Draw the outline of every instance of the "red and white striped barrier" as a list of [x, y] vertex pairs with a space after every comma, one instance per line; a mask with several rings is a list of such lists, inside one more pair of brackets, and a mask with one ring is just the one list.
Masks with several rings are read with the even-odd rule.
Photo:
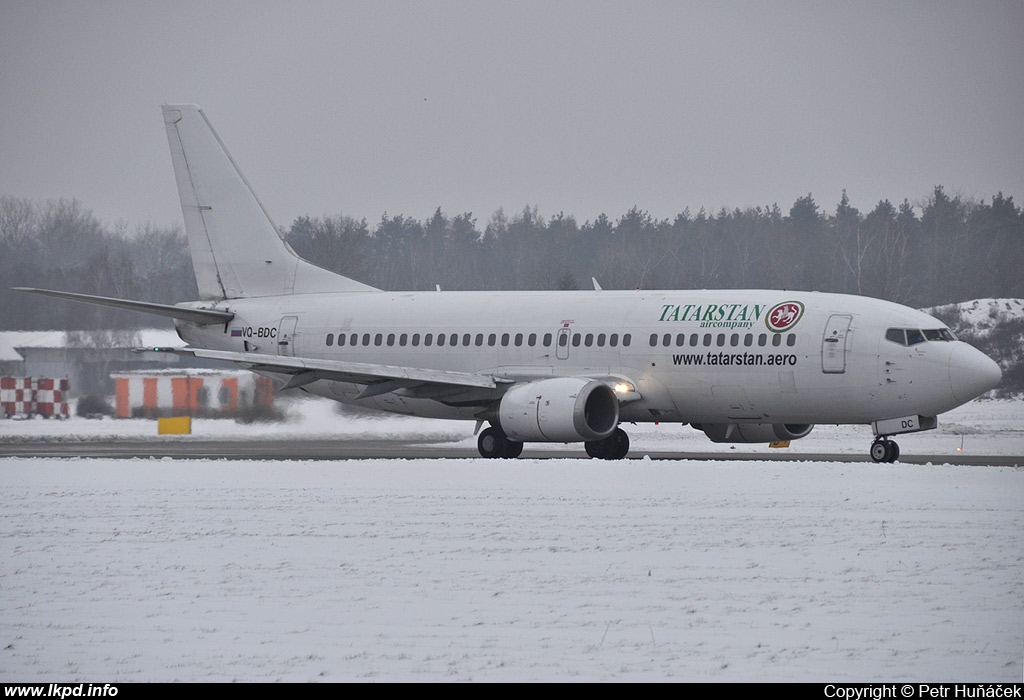
[[34, 408], [32, 378], [28, 377], [0, 377], [0, 414], [5, 418], [27, 417], [33, 414]]
[[65, 378], [58, 379], [48, 378], [38, 378], [34, 383], [35, 413], [46, 418], [56, 417], [63, 418], [69, 418], [68, 396], [69, 390], [69, 380]]
[[111, 375], [115, 385], [115, 414], [117, 418], [184, 416], [201, 417], [233, 417], [241, 411], [255, 407], [270, 407], [274, 402], [273, 380], [242, 371], [195, 370], [187, 372], [172, 370], [142, 370], [134, 372], [116, 373]]

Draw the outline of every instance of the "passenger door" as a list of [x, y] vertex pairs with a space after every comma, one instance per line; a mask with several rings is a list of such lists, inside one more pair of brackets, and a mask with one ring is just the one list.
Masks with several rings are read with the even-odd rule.
[[853, 316], [845, 314], [833, 314], [829, 318], [824, 331], [822, 342], [822, 372], [835, 374], [844, 373], [846, 368], [846, 358], [849, 330]]
[[297, 320], [297, 316], [286, 316], [281, 319], [278, 331], [278, 355], [291, 357], [296, 353], [294, 348]]

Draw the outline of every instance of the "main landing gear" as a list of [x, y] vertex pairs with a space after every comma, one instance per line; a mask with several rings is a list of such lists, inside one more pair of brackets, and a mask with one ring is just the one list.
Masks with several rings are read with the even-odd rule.
[[609, 460], [617, 460], [625, 457], [629, 449], [630, 445], [628, 435], [620, 428], [616, 428], [614, 432], [609, 436], [601, 440], [589, 441], [585, 443], [586, 452], [590, 457]]
[[524, 443], [509, 440], [503, 431], [495, 427], [488, 427], [481, 432], [478, 438], [478, 450], [481, 456], [487, 458], [517, 458], [522, 452]]
[[870, 457], [877, 463], [893, 463], [899, 458], [900, 452], [898, 444], [890, 439], [886, 436], [879, 436], [872, 444], [870, 450]]
[[[519, 457], [523, 449], [523, 443], [509, 439], [503, 431], [496, 427], [492, 426], [480, 432], [478, 439], [478, 450], [481, 456], [487, 458], [514, 458]], [[629, 449], [629, 437], [621, 428], [616, 428], [612, 434], [603, 440], [589, 441], [585, 443], [586, 452], [590, 457], [609, 460], [617, 460], [625, 457]]]

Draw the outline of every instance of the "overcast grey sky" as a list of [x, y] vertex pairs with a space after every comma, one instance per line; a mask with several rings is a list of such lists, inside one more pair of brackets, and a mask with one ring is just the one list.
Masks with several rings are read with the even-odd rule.
[[963, 196], [988, 199], [998, 191], [1024, 201], [1024, 0], [865, 2], [556, 2], [304, 2], [0, 0], [0, 193], [38, 201], [75, 196], [104, 222], [179, 224], [181, 217], [159, 107], [164, 102], [196, 102], [204, 109], [277, 223], [288, 226], [298, 215], [350, 215], [376, 223], [384, 212], [424, 219], [438, 207], [451, 216], [470, 211], [482, 227], [499, 207], [511, 214], [530, 204], [547, 217], [563, 212], [583, 223], [603, 212], [615, 220], [634, 205], [661, 219], [685, 210], [779, 204], [785, 213], [796, 199], [809, 193], [831, 213], [845, 188], [853, 205], [867, 212], [881, 199], [921, 201], [939, 184]]

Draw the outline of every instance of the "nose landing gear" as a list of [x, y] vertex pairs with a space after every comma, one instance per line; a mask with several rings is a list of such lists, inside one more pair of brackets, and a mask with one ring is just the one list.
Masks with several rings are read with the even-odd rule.
[[870, 457], [877, 463], [894, 463], [899, 457], [900, 451], [897, 443], [891, 440], [886, 436], [879, 436], [872, 444], [870, 450]]

